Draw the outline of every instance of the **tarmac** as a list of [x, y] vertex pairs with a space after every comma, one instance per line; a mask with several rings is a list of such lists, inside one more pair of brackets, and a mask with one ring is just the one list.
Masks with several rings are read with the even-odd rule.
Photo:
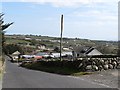
[[2, 90], [2, 80], [0, 80], [0, 90]]
[[87, 80], [98, 83], [102, 84], [107, 85], [113, 88], [119, 88], [120, 86], [119, 87], [120, 80], [119, 76], [120, 78], [119, 69], [113, 69], [111, 70], [107, 70], [103, 71], [105, 70], [98, 72], [94, 72], [94, 74], [81, 76], [82, 77]]

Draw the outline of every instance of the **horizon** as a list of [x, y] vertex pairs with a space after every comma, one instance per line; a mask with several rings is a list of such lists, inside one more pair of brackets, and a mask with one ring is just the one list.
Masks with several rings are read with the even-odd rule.
[[[99, 41], [108, 41], [119, 42], [115, 40], [101, 40], [91, 39], [83, 38], [71, 37], [63, 37], [63, 39], [66, 38], [71, 39], [75, 39], [75, 38], [79, 39], [83, 39], [84, 40], [85, 39], [86, 40]], [[7, 35], [13, 35], [11, 36], [15, 35], [19, 35], [21, 36], [24, 35], [22, 36], [29, 35], [37, 36], [34, 34], [4, 34]], [[58, 37], [52, 36], [39, 35], [37, 35], [39, 38], [39, 36], [46, 37], [47, 37], [60, 38], [58, 35]]]
[[18, 2], [11, 2], [15, 0], [7, 0], [10, 2], [2, 2], [2, 12], [5, 13], [4, 18], [5, 23], [14, 22], [16, 22], [8, 29], [6, 34], [30, 34], [46, 36], [59, 37], [60, 37], [60, 20], [62, 13], [64, 16], [64, 24], [63, 37], [72, 38], [80, 38], [92, 40], [97, 40], [114, 41], [118, 41], [118, 4], [117, 0], [111, 0], [108, 2], [107, 0], [95, 1], [96, 0], [88, 1], [87, 0], [83, 1], [79, 0], [74, 2], [70, 0], [69, 2], [66, 0], [64, 0], [64, 2], [57, 1], [55, 2], [51, 0], [52, 1], [45, 1], [43, 0], [43, 3], [41, 0], [32, 2], [33, 1], [29, 2], [26, 0], [18, 0]]

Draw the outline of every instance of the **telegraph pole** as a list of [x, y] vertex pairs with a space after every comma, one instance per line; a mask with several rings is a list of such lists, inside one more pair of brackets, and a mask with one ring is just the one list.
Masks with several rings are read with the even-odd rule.
[[60, 40], [60, 61], [62, 61], [62, 39], [63, 27], [63, 15], [61, 15], [61, 33], [60, 37], [61, 35]]

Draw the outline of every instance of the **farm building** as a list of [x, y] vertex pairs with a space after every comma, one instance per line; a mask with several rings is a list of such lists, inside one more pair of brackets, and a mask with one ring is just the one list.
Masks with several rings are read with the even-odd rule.
[[77, 46], [79, 47], [74, 47], [72, 52], [74, 57], [87, 56], [100, 55], [102, 55], [102, 53], [95, 48], [93, 47], [85, 47]]

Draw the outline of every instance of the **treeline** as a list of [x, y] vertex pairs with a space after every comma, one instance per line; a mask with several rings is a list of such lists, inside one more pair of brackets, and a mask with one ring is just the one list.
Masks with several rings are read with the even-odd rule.
[[15, 44], [8, 44], [4, 46], [4, 50], [5, 54], [11, 54], [15, 52], [16, 51], [20, 51], [18, 52], [24, 53], [22, 49], [23, 48]]
[[98, 45], [100, 46], [96, 46], [96, 47], [101, 53], [106, 54], [117, 54], [118, 53], [118, 49], [112, 46], [106, 46]]
[[19, 51], [21, 54], [25, 54], [33, 52], [35, 49], [30, 47], [26, 47], [15, 44], [7, 44], [6, 46], [5, 44], [4, 51], [6, 55], [8, 55], [14, 53], [15, 51]]

